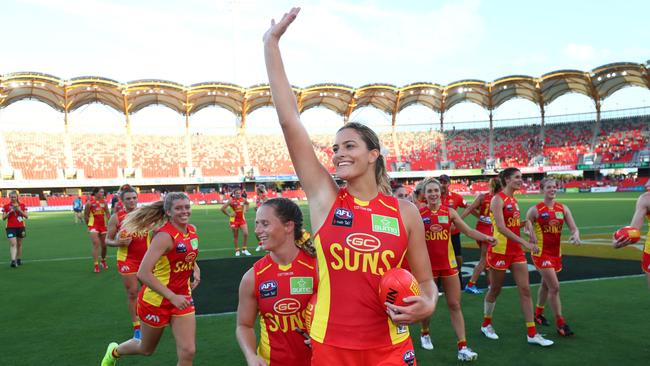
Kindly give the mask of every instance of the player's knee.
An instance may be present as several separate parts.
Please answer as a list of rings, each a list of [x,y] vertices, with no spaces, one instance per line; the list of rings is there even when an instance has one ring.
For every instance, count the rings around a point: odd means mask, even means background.
[[[530,288],[529,286],[523,286],[519,288],[519,292],[522,297],[528,297],[528,299],[531,295]]]
[[[554,284],[552,285],[550,284],[547,285],[549,295],[552,296],[558,295],[560,290],[559,288],[559,284]]]
[[[194,357],[196,350],[195,345],[193,344],[188,344],[186,345],[182,345],[178,347],[178,353],[179,359],[188,360],[192,360]]]
[[[456,312],[461,310],[461,306],[460,301],[450,301],[448,304],[448,308],[450,312]]]

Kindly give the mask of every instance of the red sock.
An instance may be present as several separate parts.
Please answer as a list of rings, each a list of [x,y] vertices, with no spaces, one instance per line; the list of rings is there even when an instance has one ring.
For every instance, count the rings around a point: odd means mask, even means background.
[[[487,316],[485,316],[483,320],[482,327],[486,327],[491,324],[491,322],[492,318]]]
[[[556,320],[556,324],[558,328],[560,328],[565,325],[565,320],[563,316],[557,316]]]
[[[526,324],[527,330],[527,334],[529,337],[533,337],[537,334],[536,329],[535,323],[533,322],[527,322]]]
[[[539,316],[543,315],[544,310],[544,306],[537,305],[535,309],[535,316]]]
[[[469,280],[467,284],[468,287],[473,287],[475,286],[475,282],[474,282],[470,280]]]
[[[461,340],[457,342],[458,350],[461,350],[462,348],[467,346],[467,342],[464,338],[463,340]]]

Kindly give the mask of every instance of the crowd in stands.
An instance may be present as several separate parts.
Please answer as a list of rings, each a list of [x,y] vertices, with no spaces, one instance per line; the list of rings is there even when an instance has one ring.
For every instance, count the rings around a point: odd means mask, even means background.
[[[538,165],[576,165],[581,155],[592,152],[591,145],[595,141],[593,152],[603,162],[629,162],[637,152],[648,147],[650,132],[650,124],[646,116],[625,119],[607,120],[602,122],[599,130],[594,132],[594,121],[546,125],[542,134],[540,125],[494,128],[493,158],[498,162],[497,167],[513,166],[520,167]],[[83,169],[86,178],[116,178],[121,168],[141,168],[143,178],[180,177],[188,164],[188,147],[184,136],[131,135],[133,167],[128,167],[126,155],[128,136],[116,134],[71,134],[70,136],[70,157],[75,169]],[[393,163],[410,164],[410,169],[415,171],[440,169],[443,162],[450,162],[449,168],[483,168],[490,157],[489,129],[452,130],[441,133],[437,131],[400,131],[380,134],[381,144],[385,148],[387,168],[393,170]],[[295,174],[282,135],[257,135],[252,133],[244,136],[233,136],[193,134],[189,139],[193,167],[200,168],[203,176],[226,176],[239,175],[242,165],[256,166],[260,175],[278,175]],[[4,132],[8,160],[13,169],[21,169],[25,179],[57,179],[57,171],[66,167],[65,135],[61,133]],[[312,135],[312,141],[318,159],[333,172],[332,157],[333,135]]]

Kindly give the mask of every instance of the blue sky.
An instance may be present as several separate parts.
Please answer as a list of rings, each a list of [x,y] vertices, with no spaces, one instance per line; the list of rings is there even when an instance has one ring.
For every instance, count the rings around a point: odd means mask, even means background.
[[[336,82],[356,87],[370,83],[384,82],[399,86],[418,81],[435,82],[444,85],[461,79],[478,79],[487,81],[513,74],[536,76],[559,69],[589,70],[607,63],[623,61],[643,63],[650,59],[650,29],[647,25],[650,1],[520,1],[498,0],[418,1],[334,1],[192,0],[179,1],[67,0],[4,0],[2,6],[4,36],[0,54],[0,74],[21,71],[45,72],[65,79],[85,75],[98,75],[124,82],[146,78],[164,79],[186,84],[208,81],[224,81],[246,86],[266,82],[261,38],[272,17],[278,18],[294,4],[304,9],[281,42],[291,82],[299,87],[324,82]],[[614,97],[617,108],[650,104],[649,91],[631,90]],[[569,96],[558,103],[570,105],[557,107],[558,113],[590,110],[589,103],[578,97],[574,103]],[[504,117],[532,115],[536,107],[514,102],[512,106],[504,106]],[[482,119],[479,110],[457,118]]]

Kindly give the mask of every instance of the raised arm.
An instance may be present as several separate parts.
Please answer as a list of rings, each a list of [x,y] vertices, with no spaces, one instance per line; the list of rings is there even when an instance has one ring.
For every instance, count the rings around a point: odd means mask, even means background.
[[[279,46],[279,40],[296,17],[301,8],[292,8],[289,13],[285,14],[279,22],[271,21],[271,26],[264,36],[264,51],[266,66],[274,104],[294,168],[309,201],[315,208],[310,212],[327,212],[336,196],[338,189],[332,177],[319,161],[314,151],[312,143],[305,129],[300,120],[296,99],[286,74],[283,63]]]

